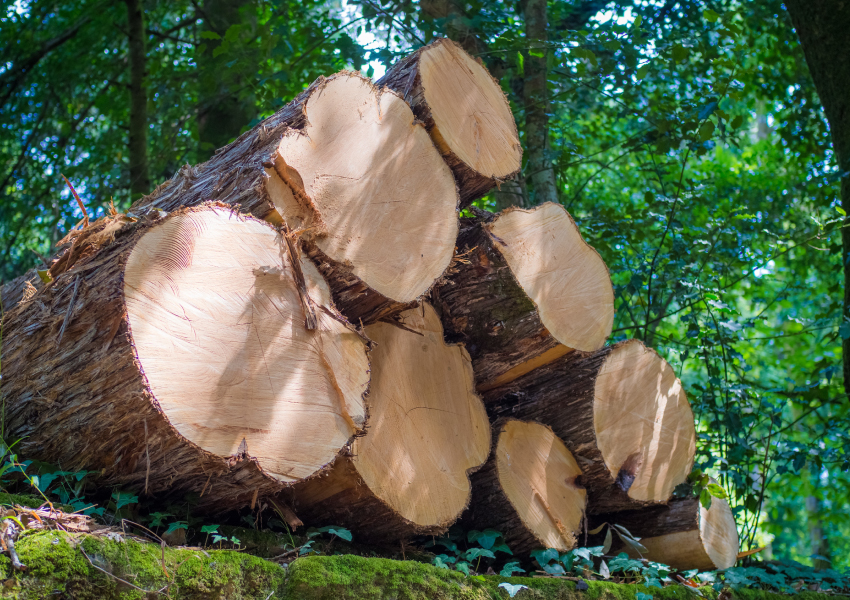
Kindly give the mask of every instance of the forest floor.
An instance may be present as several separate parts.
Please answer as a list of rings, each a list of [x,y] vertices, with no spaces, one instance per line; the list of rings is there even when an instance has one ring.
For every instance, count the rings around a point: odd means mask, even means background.
[[[104,525],[59,511],[44,519],[43,499],[34,496],[0,494],[5,525],[0,558],[0,599],[125,600],[163,598],[178,600],[339,600],[351,599],[438,600],[477,600],[508,598],[550,600],[775,600],[786,596],[763,589],[696,587],[675,583],[661,587],[563,577],[504,577],[497,575],[470,575],[429,564],[435,555],[415,549],[393,551],[353,544],[335,535],[302,535],[224,526],[228,537],[213,535],[220,541],[209,545],[209,534],[199,546],[170,547],[151,531],[146,540],[143,529],[123,519],[120,525]],[[801,600],[827,600],[836,594],[801,591],[794,595]],[[7,541],[10,528],[14,534],[14,555],[23,568],[14,568]],[[8,527],[11,520],[21,531]],[[222,549],[225,542],[236,549]]]

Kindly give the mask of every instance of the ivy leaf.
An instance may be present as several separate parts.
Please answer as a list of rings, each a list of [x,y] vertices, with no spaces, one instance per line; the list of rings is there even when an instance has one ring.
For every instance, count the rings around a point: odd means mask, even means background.
[[[511,577],[514,572],[524,573],[527,572],[518,565],[520,565],[519,561],[513,561],[505,564],[501,570],[499,575],[503,577]]]
[[[214,534],[218,533],[218,529],[219,525],[206,525],[201,527],[201,533],[212,534]]]
[[[188,524],[184,521],[176,521],[169,524],[168,528],[166,529],[165,534],[169,534],[178,530],[183,529],[188,529]]]
[[[564,575],[566,572],[562,566],[557,563],[552,564],[548,564],[543,566],[543,570],[547,573],[551,575]]]
[[[470,543],[477,543],[484,548],[491,549],[497,540],[497,539],[501,537],[501,533],[492,529],[488,529],[483,531],[473,530],[469,532],[467,538]]]
[[[481,557],[491,558],[495,558],[495,555],[490,550],[482,548],[473,548],[468,550],[464,554],[464,558],[470,561],[475,560]]]
[[[531,557],[535,559],[541,567],[546,565],[554,560],[558,560],[559,556],[559,552],[555,549],[550,548],[548,549],[538,549],[531,552]]]
[[[458,562],[455,566],[456,570],[462,572],[466,575],[469,576],[470,572],[470,564],[467,562]]]

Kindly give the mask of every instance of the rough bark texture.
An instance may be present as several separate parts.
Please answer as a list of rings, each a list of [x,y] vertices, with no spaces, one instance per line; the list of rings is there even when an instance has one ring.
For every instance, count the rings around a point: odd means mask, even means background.
[[[149,495],[194,492],[200,494],[199,509],[214,512],[225,512],[280,491],[284,484],[262,473],[254,460],[241,453],[227,459],[208,453],[181,437],[165,417],[151,391],[135,350],[127,316],[123,282],[125,265],[137,240],[163,220],[153,218],[130,223],[117,220],[93,225],[86,242],[78,242],[75,262],[60,262],[53,283],[4,313],[2,357],[6,433],[21,440],[16,450],[25,456],[59,465],[65,470],[102,471],[101,486],[121,485]]]
[[[133,199],[150,191],[150,182],[148,170],[147,133],[147,88],[145,82],[146,70],[145,29],[142,0],[125,0],[128,17],[128,34],[130,77],[129,165],[130,171],[130,189]]]
[[[307,124],[305,109],[308,98],[328,80],[321,76],[289,104],[217,152],[209,161],[193,167],[186,164],[171,180],[166,181],[131,207],[130,213],[141,215],[152,209],[158,209],[169,213],[181,207],[190,207],[212,200],[225,203],[240,211],[278,225],[283,223],[275,209],[266,187],[268,176],[265,169],[274,169],[274,157],[283,136],[290,130],[302,130]],[[351,273],[351,269],[328,258],[313,245],[305,243],[303,250],[314,260],[331,287],[336,308],[354,323],[369,323],[394,315],[410,306],[395,302],[372,290]]]
[[[847,40],[850,29],[850,4],[841,0],[825,0],[813,3],[802,0],[788,0],[785,4],[802,45],[807,63],[830,127],[835,155],[841,175],[842,208],[850,215],[850,55],[847,51]],[[842,229],[842,251],[844,270],[844,321],[850,319],[850,226],[850,216]],[[845,393],[850,395],[850,338],[843,340],[843,369]]]
[[[357,539],[370,543],[386,543],[397,540],[404,540],[421,535],[439,535],[445,532],[452,523],[447,523],[431,527],[423,527],[409,521],[393,510],[365,485],[349,457],[341,456],[328,470],[317,477],[304,482],[297,489],[281,491],[280,499],[294,508],[299,519],[308,524],[338,524],[356,530]]]
[[[515,554],[523,554],[541,546],[536,537],[525,525],[517,512],[507,498],[500,484],[495,460],[491,457],[485,465],[471,477],[472,483],[472,497],[468,513],[464,515],[463,522],[473,529],[483,530],[491,528],[502,533],[505,542]],[[494,427],[493,434],[494,443],[498,440],[498,429]]]
[[[541,204],[545,202],[558,202],[558,197],[554,171],[550,154],[549,129],[548,73],[547,62],[547,0],[528,0],[525,4],[524,15],[527,42],[542,56],[535,56],[530,53],[526,56],[523,95],[525,107],[525,135],[528,158],[525,170],[527,179],[531,184],[531,204]]]
[[[563,440],[578,462],[583,472],[580,482],[588,491],[587,506],[589,513],[607,513],[645,506],[628,497],[627,492],[631,482],[629,473],[622,471],[616,479],[612,477],[596,444],[593,416],[593,402],[597,374],[614,347],[607,347],[592,353],[573,352],[504,386],[485,392],[482,396],[491,418],[511,417],[527,421],[537,421],[550,426],[555,434]]]
[[[553,354],[552,360],[568,350],[550,335],[541,322],[535,306],[513,276],[504,258],[483,226],[494,219],[495,215],[479,211],[480,216],[472,219],[462,219],[457,245],[461,258],[450,270],[450,274],[431,291],[432,302],[440,313],[447,340],[464,343],[472,359],[478,391],[485,391],[496,378],[537,356]]]
[[[440,143],[439,133],[435,133],[436,125],[424,92],[419,71],[419,61],[423,52],[434,45],[444,43],[453,44],[450,40],[442,39],[424,47],[395,65],[381,78],[375,84],[379,86],[385,86],[399,93],[410,105],[417,119],[422,122],[432,137],[436,137],[435,144],[451,169],[457,182],[461,208],[468,206],[476,199],[481,197],[502,182],[486,174],[478,173],[450,150],[444,143]],[[502,180],[513,178],[517,172],[506,175]],[[498,81],[494,80],[494,86],[500,87]]]

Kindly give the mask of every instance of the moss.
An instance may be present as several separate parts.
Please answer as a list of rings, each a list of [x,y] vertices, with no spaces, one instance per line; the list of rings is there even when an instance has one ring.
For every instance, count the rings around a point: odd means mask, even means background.
[[[0,590],[0,598],[27,600],[52,596],[82,600],[141,600],[151,595],[147,591],[162,591],[165,598],[201,600],[237,600],[281,598],[286,571],[276,564],[248,555],[228,550],[204,552],[198,549],[173,549],[114,536],[108,537],[52,531],[23,534],[17,542],[18,553],[27,570],[23,573],[13,572],[7,558],[0,565],[7,582]]]
[[[506,578],[491,576],[475,578],[420,563],[346,555],[331,557],[314,556],[299,559],[291,564],[286,590],[286,598],[292,600],[378,600],[382,599],[405,600],[476,600],[509,598],[508,592],[497,587],[502,581],[529,587],[516,595],[517,600],[636,600],[638,592],[651,595],[654,600],[716,600],[717,594],[710,588],[702,588],[699,594],[683,586],[670,586],[660,589],[631,584],[618,584],[609,582],[589,581],[587,591],[577,591],[575,582],[563,579],[518,577]],[[733,598],[744,600],[786,600],[788,596],[755,590],[747,590],[733,593]],[[835,600],[835,596],[811,593],[804,593],[794,596],[795,600]]]
[[[14,506],[16,505],[29,508],[36,509],[42,506],[46,503],[43,497],[36,495],[12,494],[4,492],[0,492],[0,506]],[[55,503],[52,505],[57,509],[69,512],[74,512],[73,507]]]

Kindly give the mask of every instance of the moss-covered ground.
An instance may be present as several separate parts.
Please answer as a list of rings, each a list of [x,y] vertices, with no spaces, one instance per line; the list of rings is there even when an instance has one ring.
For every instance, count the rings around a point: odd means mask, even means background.
[[[551,578],[503,578],[495,576],[471,577],[418,562],[344,555],[302,557],[287,567],[238,551],[169,548],[112,534],[107,536],[69,533],[60,531],[29,531],[18,538],[17,551],[27,570],[14,571],[7,555],[0,556],[0,570],[3,580],[0,592],[1,599],[126,600],[156,598],[187,600],[481,600],[508,598],[508,592],[498,587],[503,581],[529,586],[515,596],[519,600],[638,600],[638,593],[651,594],[655,600],[719,600],[711,588],[700,589],[700,595],[682,586],[658,588],[590,581],[587,591],[577,591],[575,582]],[[782,596],[760,591],[748,590],[734,593],[730,600],[781,600]],[[797,600],[828,600],[825,594],[804,593],[796,595]]]

